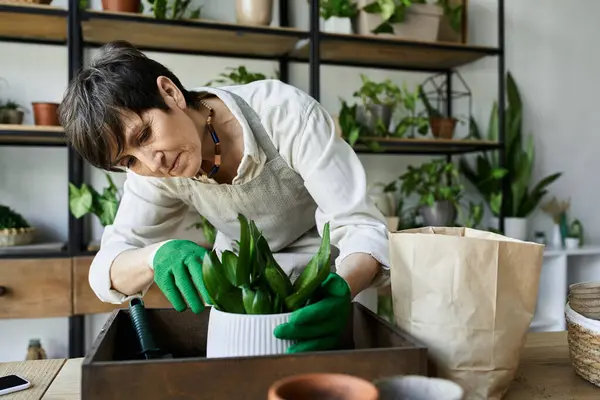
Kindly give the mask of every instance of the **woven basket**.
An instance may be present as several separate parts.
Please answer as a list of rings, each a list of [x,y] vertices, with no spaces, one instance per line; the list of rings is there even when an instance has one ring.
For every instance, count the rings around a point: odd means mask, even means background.
[[[29,227],[30,228],[8,229],[4,229],[0,230],[0,247],[7,247],[12,246],[25,245],[29,244],[33,241],[35,234],[35,228]]]
[[[600,319],[600,282],[581,282],[569,286],[568,301],[571,309],[585,317],[591,319],[596,320]]]
[[[575,370],[576,374],[596,386],[600,387],[600,321],[588,318],[578,313],[571,308],[568,302],[565,308],[568,335],[568,342],[571,362]]]

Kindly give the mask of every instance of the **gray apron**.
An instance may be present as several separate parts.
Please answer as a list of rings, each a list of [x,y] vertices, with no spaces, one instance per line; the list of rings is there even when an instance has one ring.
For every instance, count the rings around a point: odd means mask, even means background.
[[[240,237],[239,212],[254,221],[267,240],[276,259],[283,269],[294,279],[300,274],[310,259],[317,251],[321,241],[315,223],[316,204],[304,185],[302,177],[288,165],[276,149],[256,113],[242,98],[233,93],[229,92],[240,108],[253,134],[266,156],[266,163],[259,175],[249,181],[237,185],[203,183],[193,180],[185,180],[190,187],[189,193],[202,193],[202,196],[194,195],[188,200],[218,231],[214,247],[220,255],[225,249],[236,250],[234,242]],[[339,251],[332,246],[332,264]]]

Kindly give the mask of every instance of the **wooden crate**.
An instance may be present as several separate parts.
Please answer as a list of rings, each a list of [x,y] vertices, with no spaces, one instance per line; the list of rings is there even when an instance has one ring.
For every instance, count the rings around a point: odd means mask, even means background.
[[[82,368],[82,400],[150,398],[257,399],[266,398],[268,388],[275,381],[286,376],[309,372],[333,372],[350,374],[371,380],[403,374],[427,375],[427,349],[407,335],[385,321],[355,301],[351,320],[346,331],[344,349],[324,352],[231,358],[209,359],[205,358],[209,308],[197,316],[190,311],[180,313],[172,309],[147,309],[148,318],[158,346],[172,354],[172,359],[145,360],[138,357],[139,346],[130,322],[128,309],[114,310],[83,361]]]

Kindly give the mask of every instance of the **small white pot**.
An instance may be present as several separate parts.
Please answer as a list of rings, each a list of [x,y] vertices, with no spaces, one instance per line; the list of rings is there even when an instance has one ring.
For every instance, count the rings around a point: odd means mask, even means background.
[[[237,357],[284,354],[294,342],[275,338],[273,330],[279,325],[288,321],[292,313],[257,315],[225,313],[210,306],[210,313],[207,336],[207,358]]]
[[[459,400],[464,399],[464,389],[456,383],[445,379],[412,375],[406,375],[383,380],[376,384],[380,393],[381,399],[414,399]]]
[[[527,241],[528,231],[528,220],[525,218],[506,217],[504,220],[504,236],[515,239],[523,241]],[[495,217],[491,219],[490,224],[493,227],[497,229],[499,228],[499,219]]]
[[[336,17],[331,17],[326,20],[321,19],[321,30],[325,32],[331,33],[348,34],[353,34],[354,32],[352,20],[350,18]]]
[[[579,248],[580,242],[579,238],[568,237],[566,238],[565,239],[565,248],[571,250]]]

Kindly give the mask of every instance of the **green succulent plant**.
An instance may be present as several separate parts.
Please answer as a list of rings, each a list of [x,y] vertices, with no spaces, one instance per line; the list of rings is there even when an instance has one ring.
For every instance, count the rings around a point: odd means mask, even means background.
[[[313,293],[327,277],[330,272],[330,259],[331,255],[329,223],[325,224],[320,247],[294,284],[277,263],[265,238],[253,221],[240,214],[238,218],[241,228],[240,239],[236,242],[239,248],[238,254],[228,250],[224,251],[219,259],[215,250],[206,254],[203,264],[203,276],[205,285],[214,307],[225,312],[241,314],[270,314],[290,312],[301,308],[307,304]]]
[[[262,73],[252,72],[247,69],[247,67],[241,65],[237,67],[230,67],[226,68],[226,72],[219,74],[219,78],[214,79],[207,82],[205,86],[211,86],[215,84],[224,85],[232,84],[233,85],[238,85],[250,83],[255,81],[267,79],[267,75]],[[278,80],[278,73],[276,72],[273,78]]]

